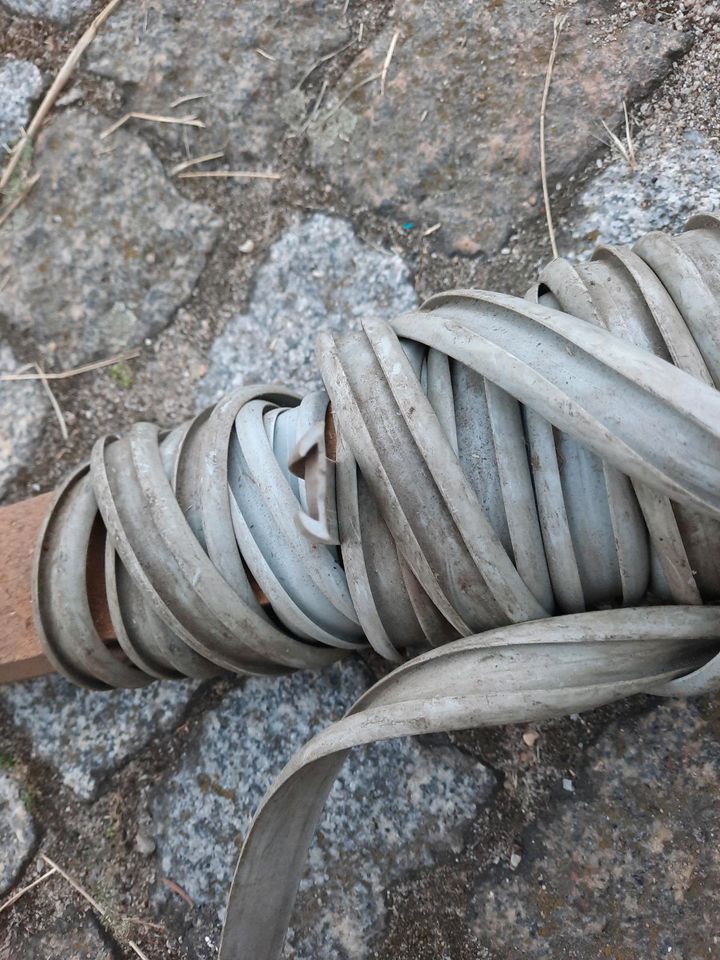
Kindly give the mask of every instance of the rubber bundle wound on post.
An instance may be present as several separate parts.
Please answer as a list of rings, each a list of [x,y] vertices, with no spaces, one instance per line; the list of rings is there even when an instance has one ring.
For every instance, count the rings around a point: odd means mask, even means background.
[[[100,689],[140,685],[164,677],[208,677],[222,670],[258,674],[317,667],[367,646],[400,666],[365,695],[345,717],[299,752],[264,799],[244,845],[228,911],[220,958],[272,958],[280,952],[306,853],[324,801],[349,748],[396,735],[545,718],[589,708],[641,691],[666,695],[702,693],[720,686],[720,682],[720,504],[720,218],[694,217],[679,237],[650,233],[631,248],[600,247],[588,263],[552,262],[524,299],[480,291],[451,291],[388,324],[369,320],[358,334],[320,336],[317,353],[325,389],[301,398],[280,386],[244,387],[168,434],[147,423],[136,424],[125,437],[99,439],[90,459],[60,490],[38,544],[33,591],[36,625],[50,661],[73,682]],[[105,595],[118,644],[109,647],[99,636],[86,590],[90,539],[105,537]]]

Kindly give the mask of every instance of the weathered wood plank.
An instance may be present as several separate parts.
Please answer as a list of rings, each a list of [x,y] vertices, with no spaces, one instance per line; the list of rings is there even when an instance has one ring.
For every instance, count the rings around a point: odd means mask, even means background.
[[[34,627],[32,615],[31,583],[33,554],[39,531],[51,505],[53,496],[52,492],[31,499],[0,508],[0,683],[22,680],[52,672],[52,667],[44,656]],[[91,607],[101,636],[111,638],[113,634],[103,588],[102,538],[94,538],[88,558],[88,582]]]

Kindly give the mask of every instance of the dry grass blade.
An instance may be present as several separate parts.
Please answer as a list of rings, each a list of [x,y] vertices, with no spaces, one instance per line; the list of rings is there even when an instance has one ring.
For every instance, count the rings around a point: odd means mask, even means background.
[[[561,32],[567,20],[567,14],[555,16],[553,26],[553,41],[547,68],[543,92],[540,115],[540,160],[542,187],[549,235],[553,257],[558,258],[558,252],[551,210],[547,180],[547,172],[545,138],[545,118],[553,71]]]
[[[8,900],[0,906],[0,913],[5,911],[31,890],[46,880],[53,875],[58,872],[56,867],[53,867],[39,877],[10,896]]]
[[[239,170],[231,171],[220,171],[203,171],[180,173],[177,179],[212,178],[228,178],[278,180],[282,179],[282,175],[278,173],[267,171],[243,171]]]
[[[381,92],[381,96],[384,96],[387,76],[389,68],[400,34],[400,30],[395,30],[390,43],[381,72],[380,82]]]
[[[637,168],[637,164],[635,152],[631,134],[630,125],[626,101],[623,99],[623,106],[628,157],[628,163],[633,171]]]
[[[104,139],[111,135],[129,121],[134,119],[164,124],[170,124],[195,127],[204,128],[205,124],[195,116],[190,115],[182,117],[165,116],[133,111],[127,113],[100,134],[100,139]]]
[[[40,174],[38,173],[29,178],[21,191],[8,205],[4,210],[0,212],[0,226],[1,228],[13,213],[24,201],[40,178]]]
[[[214,160],[224,158],[224,151],[221,150],[217,152],[203,155],[198,157],[188,159],[177,164],[170,171],[170,176],[174,176],[191,167]]]
[[[184,95],[177,98],[170,104],[170,109],[173,109],[183,104],[200,99],[204,99],[208,97],[208,94],[200,93],[202,94],[196,94]]]
[[[428,237],[432,235],[440,229],[442,225],[440,222],[438,222],[428,228],[423,232],[422,237]]]
[[[108,918],[107,910],[100,905],[82,885],[45,854],[41,854],[41,858],[58,873],[83,897],[98,914],[102,918]],[[139,946],[132,940],[128,940],[127,944],[136,954],[142,960],[149,960],[143,952]]]
[[[260,48],[255,48],[255,52],[261,57],[271,62],[277,62],[277,58]]]
[[[323,79],[319,92],[312,109],[297,132],[297,136],[301,136],[316,119],[328,88],[328,83],[327,79]]]
[[[0,382],[8,382],[30,380],[60,380],[65,379],[113,365],[120,362],[136,358],[139,354],[139,350],[125,352],[103,360],[93,362],[74,368],[57,372],[47,372],[32,374],[18,372],[10,374],[0,374]],[[27,366],[36,367],[35,363]]]
[[[604,120],[601,121],[603,127],[610,139],[609,147],[616,149],[621,158],[623,158],[633,172],[637,169],[637,161],[631,135],[629,119],[626,102],[623,100],[623,106],[626,142],[624,143],[610,128]]]
[[[166,926],[162,924],[146,920],[140,917],[128,916],[123,918],[126,922],[141,926],[165,935],[168,933]]]
[[[39,364],[32,364],[39,376],[44,390],[50,402],[59,424],[63,439],[67,442],[69,435],[66,422],[61,407],[47,381],[47,376]]]
[[[296,85],[296,89],[301,88],[306,81],[318,67],[339,55],[353,45],[356,40],[352,39],[340,47],[317,59],[305,73]]]
[[[367,85],[373,82],[380,80],[382,76],[382,72],[378,72],[367,77],[350,88],[348,92],[334,107],[329,110],[321,120],[321,124],[325,125],[344,105],[354,94]]]
[[[111,0],[95,18],[70,53],[35,113],[26,131],[13,148],[7,165],[0,179],[0,192],[4,191],[21,158],[25,147],[35,139],[39,130],[71,75],[84,52],[94,39],[98,31],[122,0]]]

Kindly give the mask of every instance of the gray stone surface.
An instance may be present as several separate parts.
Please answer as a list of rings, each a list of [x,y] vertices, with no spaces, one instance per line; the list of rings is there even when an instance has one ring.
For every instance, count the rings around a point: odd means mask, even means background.
[[[22,130],[28,123],[32,103],[42,92],[43,83],[41,71],[31,62],[8,57],[0,58],[0,151],[18,140]]]
[[[680,141],[672,144],[654,141],[637,143],[637,169],[633,172],[624,159],[617,159],[590,181],[579,200],[572,231],[579,250],[585,250],[588,257],[593,245],[603,243],[624,244],[631,243],[650,230],[680,230],[687,218],[694,213],[720,209],[720,153],[697,132],[688,130]]]
[[[119,960],[120,954],[88,905],[81,906],[82,902],[76,895],[74,901],[62,906],[56,904],[55,909],[45,910],[41,915],[33,917],[33,922],[29,931],[25,925],[16,925],[8,931],[7,947],[0,946],[0,960]],[[134,957],[135,953],[127,954]]]
[[[212,400],[228,389],[246,383],[276,381],[300,387],[310,387],[320,382],[313,353],[316,334],[323,329],[349,330],[358,328],[364,317],[388,319],[415,306],[417,301],[406,264],[398,255],[368,245],[359,240],[348,221],[317,213],[290,227],[273,245],[266,260],[257,272],[248,312],[234,317],[212,347],[209,358],[209,371],[201,386],[202,400]]]
[[[274,163],[271,150],[289,126],[299,127],[307,109],[305,94],[295,87],[318,58],[340,47],[350,37],[341,15],[343,6],[331,0],[303,0],[290,4],[277,0],[260,3],[197,3],[192,0],[176,0],[171,4],[156,4],[148,13],[143,5],[124,4],[89,49],[87,61],[89,70],[123,84],[128,109],[167,113],[169,104],[182,95],[203,94],[205,98],[180,106],[176,113],[198,112],[208,129],[186,131],[195,156],[224,146],[227,156],[237,161]],[[171,143],[182,143],[183,130],[168,126],[152,131]]]
[[[103,693],[86,691],[72,686],[60,677],[53,676],[0,687],[0,702],[16,725],[31,739],[33,754],[53,766],[62,780],[80,799],[91,800],[97,795],[107,777],[160,733],[171,729],[179,722],[196,684],[192,681],[156,683],[139,690],[126,690]]]
[[[25,804],[21,784],[0,766],[0,898],[12,887],[18,874],[32,851],[36,838],[35,828],[32,817]]]
[[[98,138],[109,122],[84,111],[69,110],[56,117],[39,139],[34,165],[42,177],[26,201],[0,230],[0,276],[7,277],[0,303],[0,318],[32,335],[38,344],[65,365],[124,349],[163,328],[190,294],[216,236],[220,221],[208,207],[185,200],[166,178],[159,161],[141,138],[121,129],[105,142]]]
[[[42,434],[43,425],[49,405],[40,384],[32,381],[17,381],[13,382],[0,382],[0,499],[4,494],[8,485],[21,467],[27,465]],[[19,365],[10,347],[0,341],[0,374],[11,373],[17,370]]]
[[[586,773],[575,780],[575,793],[563,793],[556,816],[544,819],[526,838],[522,861],[515,873],[504,869],[487,877],[477,890],[474,929],[481,943],[500,957],[511,956],[531,960],[608,957],[626,960],[666,957],[694,960],[719,955],[720,933],[715,906],[720,895],[720,811],[717,800],[720,789],[720,744],[717,703],[666,702],[641,718],[610,727],[588,754]]]
[[[452,747],[403,738],[358,751],[349,759],[329,799],[308,863],[284,956],[320,960],[343,957],[359,960],[369,954],[373,935],[381,930],[384,913],[383,892],[408,870],[451,857],[461,849],[464,832],[490,794],[495,780],[483,766]],[[196,729],[180,764],[157,788],[153,812],[163,874],[180,884],[196,902],[223,908],[238,848],[255,808],[269,784],[295,750],[344,712],[373,681],[364,665],[354,659],[317,675],[298,673],[282,679],[259,678],[228,694]]]
[[[441,0],[431,4],[408,0],[397,0],[392,19],[343,76],[310,132],[314,159],[336,185],[359,201],[419,227],[442,222],[436,238],[464,253],[498,251],[515,225],[540,209],[539,190],[538,114],[552,35],[552,10],[538,0],[505,0],[501,3],[478,3],[471,0]],[[670,69],[670,57],[678,54],[687,41],[667,24],[650,24],[638,17],[623,27],[612,20],[612,5],[599,0],[584,0],[574,6],[561,39],[548,113],[548,156],[551,181],[568,176],[597,151],[597,140],[602,118],[612,123],[618,118],[623,98],[632,99],[651,89]],[[400,34],[388,72],[384,97],[377,80],[358,88],[358,84],[381,71],[395,30]]]
[[[20,15],[45,19],[64,24],[70,23],[88,11],[92,5],[92,0],[3,0],[4,5],[11,11]]]

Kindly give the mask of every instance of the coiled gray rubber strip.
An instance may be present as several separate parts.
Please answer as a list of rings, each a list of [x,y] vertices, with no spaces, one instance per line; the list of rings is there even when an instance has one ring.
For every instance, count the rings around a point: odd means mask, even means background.
[[[720,682],[720,458],[720,219],[708,213],[694,218],[679,238],[652,233],[630,248],[600,248],[589,263],[553,262],[525,299],[481,291],[450,291],[388,324],[372,319],[355,335],[319,337],[318,357],[326,391],[301,399],[280,387],[244,387],[163,438],[152,424],[136,424],[125,438],[99,440],[90,459],[59,491],[37,547],[33,592],[37,629],[52,663],[75,682],[98,688],[140,685],[155,677],[206,676],[223,669],[244,673],[274,673],[300,667],[319,667],[366,644],[392,662],[412,657],[364,696],[345,718],[298,753],[263,802],[245,842],[228,908],[221,960],[276,958],[280,950],[306,854],[324,800],[348,749],[380,738],[485,724],[525,721],[586,709],[632,693],[697,694],[720,687]],[[331,403],[340,548],[305,540],[293,519],[317,499],[291,471],[292,451],[305,432],[325,423]],[[106,593],[119,647],[106,647],[94,627],[85,583],[89,539],[104,524]]]

